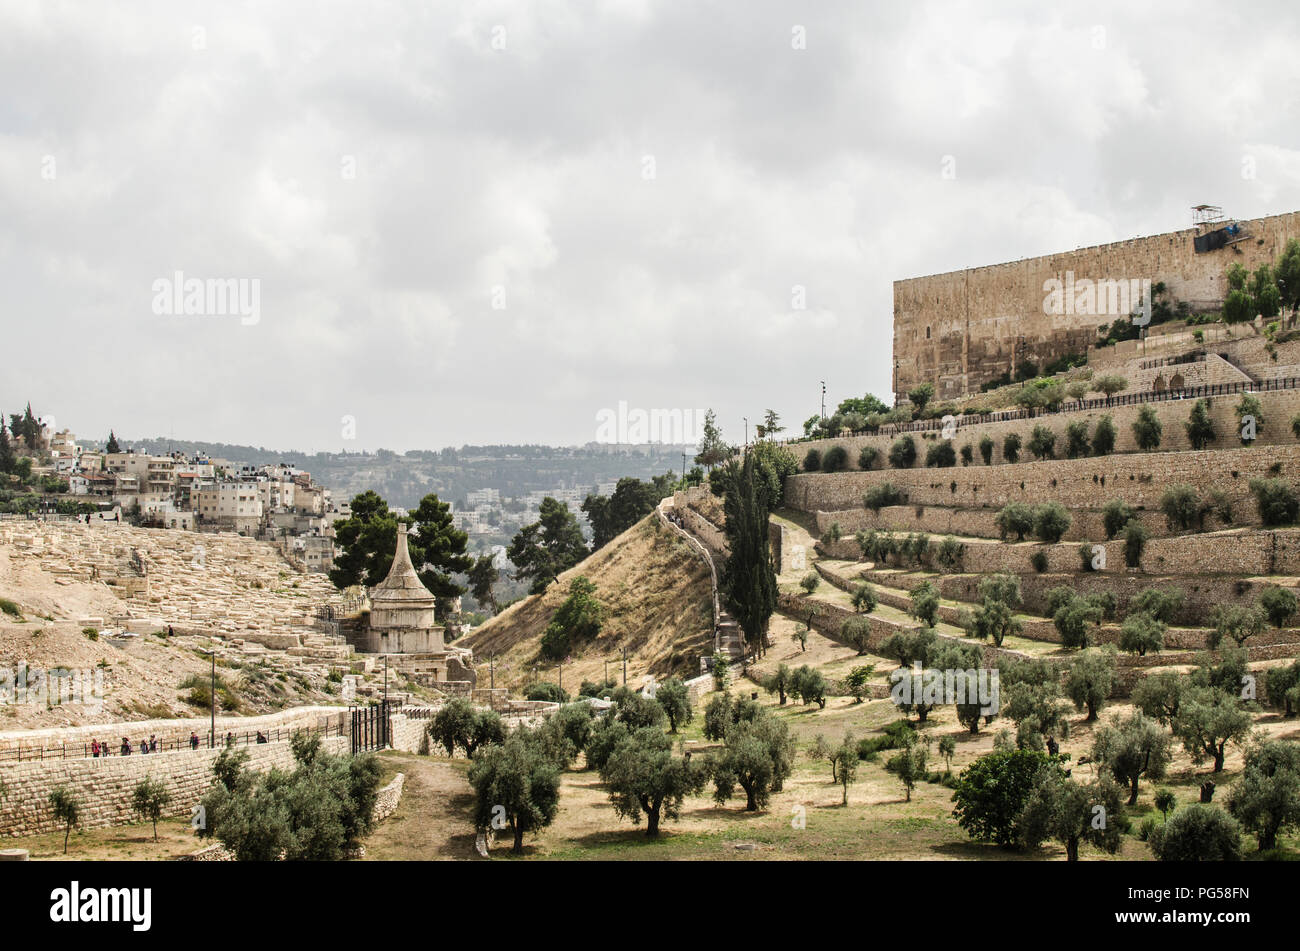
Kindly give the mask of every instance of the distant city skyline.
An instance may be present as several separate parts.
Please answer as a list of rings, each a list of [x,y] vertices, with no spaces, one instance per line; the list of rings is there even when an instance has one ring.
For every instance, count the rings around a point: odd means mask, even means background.
[[[0,272],[7,293],[0,412],[32,407],[94,440],[114,430],[307,451],[408,450],[490,444],[586,445],[621,406],[640,411],[714,409],[725,440],[739,444],[769,407],[793,435],[807,417],[850,396],[891,395],[892,281],[1186,228],[1199,201],[1243,220],[1300,208],[1300,64],[1293,52],[1300,12],[1281,1],[1242,9],[1204,2],[957,5],[753,2],[710,5],[504,0],[467,7],[380,1],[365,8],[146,3],[125,8],[8,4],[0,8]],[[1251,50],[1222,71],[1222,50]]]

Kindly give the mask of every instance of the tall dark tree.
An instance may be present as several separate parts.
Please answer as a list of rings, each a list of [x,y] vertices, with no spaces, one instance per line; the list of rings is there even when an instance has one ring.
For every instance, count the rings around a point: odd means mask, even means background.
[[[0,418],[0,473],[8,473],[12,471],[15,463],[15,456],[8,432],[1,416]]]
[[[332,582],[340,588],[356,585],[373,586],[383,580],[391,567],[396,548],[398,518],[390,511],[385,500],[374,491],[366,491],[352,499],[350,519],[335,521],[336,541],[342,551],[329,575]],[[468,535],[454,528],[449,506],[432,494],[426,495],[409,519],[414,534],[408,535],[408,547],[412,563],[425,586],[438,598],[449,598],[463,594],[466,589],[453,581],[451,574],[468,572],[473,565],[473,558],[465,554]]]
[[[105,453],[117,453],[121,452],[120,445],[113,430],[110,430],[110,435],[106,444],[105,449]]]
[[[723,503],[730,554],[723,568],[721,583],[728,611],[737,619],[759,657],[764,653],[769,622],[776,605],[777,585],[769,550],[769,500],[768,489],[756,470],[753,458],[747,454],[742,465],[733,462],[728,465],[728,489]]]
[[[507,550],[507,556],[515,567],[517,577],[533,581],[529,592],[536,594],[543,592],[551,582],[558,579],[559,575],[585,558],[588,552],[579,524],[567,505],[547,496],[541,503],[539,521],[523,527],[512,540]]]
[[[471,592],[479,604],[489,608],[493,614],[498,613],[500,609],[495,595],[494,586],[499,580],[499,572],[495,564],[495,558],[491,553],[477,558],[467,573]]]

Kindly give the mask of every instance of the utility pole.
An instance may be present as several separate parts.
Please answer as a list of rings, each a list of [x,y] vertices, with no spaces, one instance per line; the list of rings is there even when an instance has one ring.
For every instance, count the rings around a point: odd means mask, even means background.
[[[825,407],[826,385],[824,379],[821,383],[821,401],[820,418],[825,420]]]
[[[686,472],[686,459],[687,455],[684,451],[681,455],[682,455],[682,478],[684,483]]]
[[[748,422],[747,417],[742,417],[744,424],[745,441],[744,444],[747,449],[748,446]]]
[[[495,657],[490,658],[490,688],[494,690],[495,688],[494,674],[495,662]]]
[[[608,664],[609,662],[607,656],[604,660],[604,679],[602,683],[602,689],[608,682]]]
[[[215,677],[215,659],[216,651],[214,650],[202,652],[208,654],[211,658],[210,712],[210,748],[215,749],[215,700],[216,696]]]
[[[388,655],[384,654],[384,678],[383,693],[384,703],[387,704],[388,700]]]
[[[622,650],[622,661],[623,673],[622,677],[623,685],[626,686],[627,680],[627,649],[625,646]]]

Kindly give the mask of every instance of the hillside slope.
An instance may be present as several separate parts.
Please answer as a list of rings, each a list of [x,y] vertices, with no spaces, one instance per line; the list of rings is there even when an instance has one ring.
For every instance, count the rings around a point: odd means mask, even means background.
[[[473,649],[482,687],[488,684],[487,661],[495,657],[497,687],[523,688],[532,678],[535,665],[538,679],[556,681],[558,674],[554,662],[539,658],[540,639],[549,621],[565,599],[572,579],[583,574],[597,586],[597,596],[607,611],[605,624],[596,639],[575,651],[563,670],[564,689],[574,692],[583,679],[601,681],[608,659],[611,678],[622,673],[621,650],[628,649],[627,682],[639,684],[648,673],[661,679],[673,673],[689,676],[698,672],[698,656],[711,651],[712,625],[709,572],[702,559],[651,514],[569,571],[543,593],[520,600],[467,636],[462,643]]]

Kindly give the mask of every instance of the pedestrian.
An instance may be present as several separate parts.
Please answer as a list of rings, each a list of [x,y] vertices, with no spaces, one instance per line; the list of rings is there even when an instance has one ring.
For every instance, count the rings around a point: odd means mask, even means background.
[[[93,758],[99,758],[100,750],[99,744],[97,740],[92,740],[91,749]]]
[[[233,732],[228,732],[225,739],[225,743],[228,748],[232,748],[235,744],[235,737]]]
[[[142,738],[139,745],[140,752],[142,755],[150,752],[148,742]]]
[[[199,743],[199,738],[196,733],[192,731],[190,739],[190,745],[192,750],[197,750]]]
[[[131,745],[128,737],[123,737],[121,744],[121,756],[127,756],[131,755]]]
[[[158,751],[156,735],[151,735],[149,742],[149,752],[154,753]]]
[[[174,636],[173,626],[170,623],[167,628],[167,637],[170,638]]]

